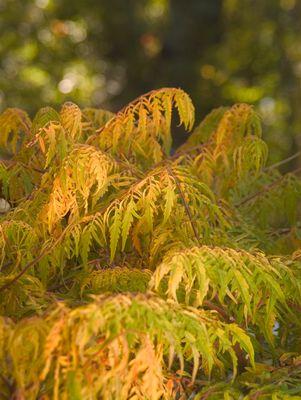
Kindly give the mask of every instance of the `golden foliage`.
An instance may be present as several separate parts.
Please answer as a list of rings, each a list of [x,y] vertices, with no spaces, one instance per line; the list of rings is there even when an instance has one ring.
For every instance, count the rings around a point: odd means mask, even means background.
[[[23,140],[30,135],[31,122],[27,114],[23,110],[15,108],[7,108],[0,116],[0,147],[5,150],[9,152],[16,153],[17,151],[18,143],[20,146],[20,140]]]
[[[194,123],[194,108],[190,98],[182,89],[165,88],[164,89],[156,90],[138,98],[127,106],[105,124],[97,133],[97,140],[101,149],[110,151],[114,154],[122,155],[129,158],[134,154],[140,162],[144,164],[148,162],[159,162],[162,158],[164,154],[169,154],[171,143],[171,135],[170,131],[172,112],[172,108],[176,107],[179,117],[180,123],[184,124],[186,129],[191,130]]]
[[[176,108],[179,121],[189,132],[194,126],[194,108],[188,95],[180,89],[164,88],[142,95],[116,114],[100,109],[82,109],[68,101],[58,112],[50,107],[42,108],[31,122],[25,112],[17,109],[5,110],[0,117],[0,148],[11,158],[0,161],[0,200],[9,205],[0,216],[0,399],[155,400],[221,399],[290,398],[300,395],[301,230],[300,218],[301,182],[297,171],[282,175],[275,166],[266,167],[268,152],[261,135],[260,119],[251,105],[241,104],[215,110],[196,127],[186,143],[170,155],[172,136],[172,113]]]

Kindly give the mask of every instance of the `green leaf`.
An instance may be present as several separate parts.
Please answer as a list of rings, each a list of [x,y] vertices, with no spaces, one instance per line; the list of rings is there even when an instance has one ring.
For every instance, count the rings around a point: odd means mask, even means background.
[[[163,219],[163,224],[165,224],[169,218],[175,202],[177,197],[173,186],[171,184],[165,189],[164,194],[164,199],[165,201]]]
[[[118,241],[120,236],[121,228],[121,211],[119,207],[115,209],[115,211],[110,228],[110,249],[111,253],[110,260],[112,262],[115,256]]]
[[[136,212],[136,207],[137,209],[136,203],[131,199],[126,208],[124,212],[123,220],[122,221],[122,230],[121,234],[122,238],[122,251],[124,250],[126,242],[134,217],[139,218],[139,216]]]
[[[84,400],[81,394],[81,384],[78,379],[75,371],[68,371],[67,379],[67,383],[68,399],[73,400]]]

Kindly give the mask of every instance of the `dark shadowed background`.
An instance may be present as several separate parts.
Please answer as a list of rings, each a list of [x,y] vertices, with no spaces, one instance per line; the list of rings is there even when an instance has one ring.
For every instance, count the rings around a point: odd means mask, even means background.
[[[31,115],[47,103],[55,106],[69,99],[82,106],[105,107],[116,110],[139,95],[152,89],[167,86],[181,87],[190,94],[196,107],[198,121],[214,107],[241,102],[253,103],[263,117],[265,137],[271,147],[270,161],[274,162],[299,150],[301,139],[301,0],[34,0],[0,0],[0,111],[9,106],[25,108]],[[176,138],[177,143],[182,140],[183,135],[179,133]]]

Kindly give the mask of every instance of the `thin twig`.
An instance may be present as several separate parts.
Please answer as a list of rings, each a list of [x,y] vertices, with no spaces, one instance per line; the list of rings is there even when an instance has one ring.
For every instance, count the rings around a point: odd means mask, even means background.
[[[4,376],[6,375],[3,375],[0,371],[0,377],[7,387],[9,390],[11,394],[13,391],[13,384],[10,383],[9,379]]]
[[[291,227],[287,227],[285,228],[281,228],[270,232],[268,233],[272,236],[278,236],[287,234],[291,232],[293,228]]]
[[[233,322],[225,310],[221,307],[215,304],[208,300],[204,300],[203,303],[203,305],[211,310],[215,311],[228,323]]]
[[[263,169],[264,172],[269,171],[287,163],[300,156],[301,155],[301,151],[298,151],[298,152],[289,157],[278,162],[267,167]]]
[[[250,196],[247,197],[243,199],[239,202],[235,204],[233,204],[237,207],[238,207],[250,201],[268,191],[275,186],[276,186],[288,175],[286,174],[277,179],[273,182],[267,185],[263,186],[262,190],[259,191]],[[296,169],[295,170],[288,173],[289,174],[294,174],[300,171],[301,171],[301,167]]]
[[[276,180],[272,183],[268,185],[263,186],[262,190],[255,193],[243,199],[239,202],[235,204],[233,204],[237,207],[241,206],[259,196],[268,191],[273,187],[277,185],[281,180],[282,182],[283,177],[280,178]]]

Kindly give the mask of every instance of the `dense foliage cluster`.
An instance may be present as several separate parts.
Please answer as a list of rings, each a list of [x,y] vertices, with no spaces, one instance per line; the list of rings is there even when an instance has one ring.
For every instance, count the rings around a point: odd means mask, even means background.
[[[139,97],[116,114],[97,109],[82,109],[70,102],[64,104],[59,112],[49,107],[42,108],[31,121],[23,110],[11,108],[0,115],[0,145],[7,157],[0,162],[1,201],[0,244],[0,399],[73,399],[138,400],[181,399],[296,399],[301,397],[301,260],[300,215],[301,181],[296,170],[282,176],[275,165],[265,166],[269,150],[261,137],[260,118],[251,106],[243,103],[214,110],[194,129],[194,107],[188,95],[180,89],[164,88]],[[191,134],[186,143],[171,154],[171,129],[173,112]]]

